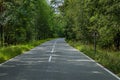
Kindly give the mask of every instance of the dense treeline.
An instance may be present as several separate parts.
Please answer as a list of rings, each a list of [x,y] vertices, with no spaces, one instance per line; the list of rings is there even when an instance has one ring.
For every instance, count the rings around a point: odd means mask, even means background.
[[[94,41],[94,36],[96,36],[99,47],[100,46],[104,48],[112,48],[116,50],[119,50],[120,48],[120,4],[119,6],[120,2],[119,0],[64,0],[64,5],[60,7],[61,12],[65,18],[66,20],[65,35],[67,39],[81,40],[84,43],[93,43]]]
[[[97,39],[98,45],[104,48],[112,48],[116,50],[120,50],[120,8],[119,4],[120,4],[119,0],[64,0],[64,2],[63,6],[60,6],[61,14],[54,14],[53,10],[51,9],[50,5],[47,4],[46,0],[1,0],[0,3],[0,44],[1,46],[10,44],[14,44],[32,41],[46,38],[51,37],[58,36],[64,36],[68,39],[80,40],[84,43],[93,43],[94,41],[94,36],[98,36],[96,37]],[[57,0],[53,0],[51,1],[54,6],[60,4],[56,2],[58,1]],[[64,35],[63,35],[63,31],[64,31]],[[63,2],[63,0],[60,1]],[[66,26],[65,28],[63,27]]]
[[[56,15],[54,13],[52,9],[48,4],[46,0],[1,0],[0,3],[0,46],[11,44],[17,44],[31,41],[36,40],[38,40],[50,37],[58,36],[58,34],[56,33],[54,28],[57,26],[53,25],[58,22],[55,19]],[[55,20],[57,22],[54,22],[52,21]],[[59,26],[58,27],[59,29]]]

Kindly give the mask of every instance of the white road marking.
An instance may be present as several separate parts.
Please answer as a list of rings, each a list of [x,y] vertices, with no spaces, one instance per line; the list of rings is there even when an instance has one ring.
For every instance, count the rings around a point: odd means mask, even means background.
[[[52,58],[52,54],[53,54],[55,50],[55,46],[57,42],[57,39],[53,45],[51,52],[50,50],[51,54],[48,60],[48,62],[51,62]]]
[[[96,64],[106,71],[119,80],[120,80],[120,78],[109,70],[103,66],[98,63],[96,63]]]
[[[51,62],[52,58],[52,54],[49,58],[48,62]]]
[[[54,52],[56,43],[58,41],[55,41],[55,43],[53,45],[51,52],[52,54]]]
[[[112,72],[100,64],[96,62],[97,65],[106,71],[119,80],[120,80],[120,78]],[[81,52],[81,53],[87,57],[94,62],[95,62],[93,59]]]
[[[96,62],[96,64],[107,72],[109,73],[117,79],[120,80],[120,78],[112,72],[100,64]],[[85,56],[93,62],[95,62],[93,59],[81,52],[80,53]],[[75,49],[78,51],[80,50]]]

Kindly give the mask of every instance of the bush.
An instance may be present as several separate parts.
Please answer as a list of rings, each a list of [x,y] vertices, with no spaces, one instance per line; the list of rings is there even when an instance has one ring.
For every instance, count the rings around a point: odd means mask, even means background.
[[[85,45],[79,42],[69,41],[68,41],[70,45],[71,45],[76,48],[90,57],[96,61],[101,64],[105,67],[107,68],[116,74],[118,74],[120,77],[120,51],[115,51],[117,52],[113,51],[108,50],[110,49],[106,50],[108,49],[105,50],[98,47],[95,55],[94,50],[94,49],[92,45]]]
[[[6,60],[2,57],[0,57],[0,63],[4,62]]]
[[[44,42],[49,40],[51,39],[46,39],[44,40],[36,41],[24,44],[12,46],[4,47],[5,48],[0,48],[0,63],[5,62],[3,61],[9,60],[9,59],[21,54],[26,51],[28,51],[38,45],[39,45]]]

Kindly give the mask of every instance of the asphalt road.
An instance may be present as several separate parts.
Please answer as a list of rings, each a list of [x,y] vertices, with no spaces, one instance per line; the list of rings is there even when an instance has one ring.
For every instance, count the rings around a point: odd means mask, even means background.
[[[64,39],[54,39],[56,40],[49,41],[39,46],[38,46],[30,51],[29,51],[24,54],[18,56],[0,65],[0,80],[120,80],[120,78],[119,78],[108,70],[103,67],[82,53],[68,45],[65,41]]]

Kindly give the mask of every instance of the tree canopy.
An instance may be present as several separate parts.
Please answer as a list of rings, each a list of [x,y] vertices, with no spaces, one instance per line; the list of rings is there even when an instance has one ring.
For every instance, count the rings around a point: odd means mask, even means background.
[[[59,32],[59,28],[60,29],[62,28],[57,24],[61,22],[56,18],[56,21],[54,17],[58,17],[54,12],[50,5],[49,6],[46,0],[3,0],[1,1],[0,2],[0,44],[1,46],[5,44],[7,45],[10,44],[18,44],[20,43],[32,41],[46,38],[51,37],[57,37]]]
[[[95,33],[99,36],[97,37],[98,45],[104,48],[111,48],[111,47],[116,49],[120,49],[120,7],[119,3],[120,4],[119,0],[64,0],[64,5],[60,7],[61,12],[64,14],[64,18],[66,19],[67,24],[65,28],[65,35],[67,39],[81,40],[82,42],[86,43],[93,43],[93,34]]]
[[[119,4],[120,4],[119,0],[63,0],[51,0],[51,5],[48,4],[46,0],[1,0],[0,3],[0,45],[17,44],[46,38],[50,37],[54,37],[61,36],[61,37],[65,36],[67,38],[65,39],[70,39],[79,40],[84,43],[90,43],[90,44],[94,42],[93,38],[95,37],[94,35],[96,34],[97,41],[99,46],[105,48],[113,48],[119,51],[120,47],[120,8]],[[58,11],[57,13],[54,11]]]

